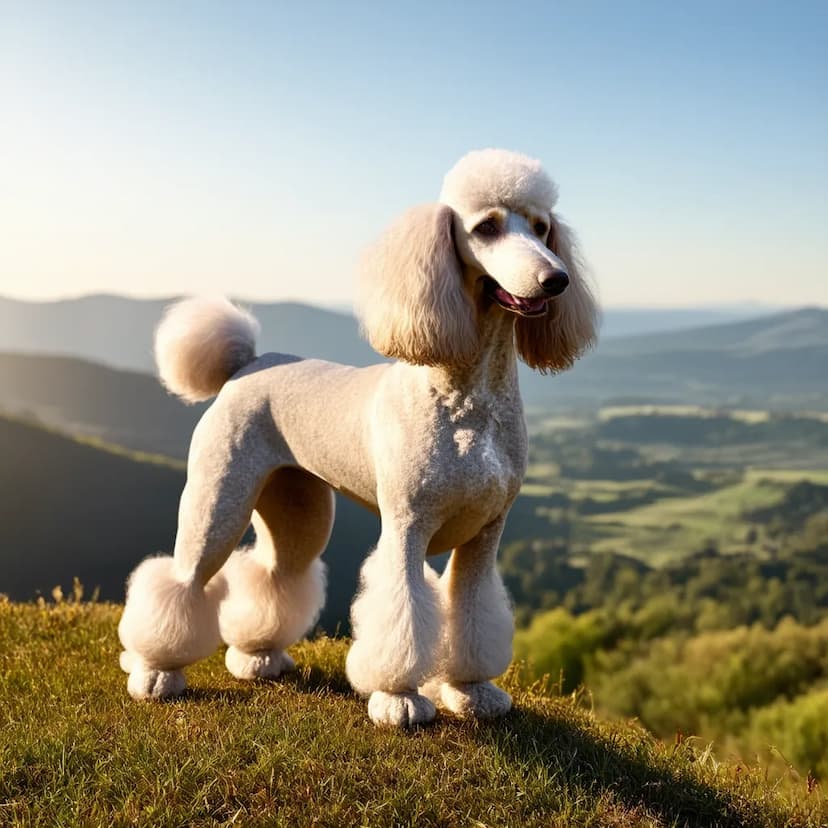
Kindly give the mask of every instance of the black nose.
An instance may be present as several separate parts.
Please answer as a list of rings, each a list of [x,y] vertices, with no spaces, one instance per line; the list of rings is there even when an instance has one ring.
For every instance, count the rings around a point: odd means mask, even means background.
[[[568,286],[570,281],[569,276],[566,271],[558,269],[551,269],[543,274],[539,279],[541,286],[547,294],[554,297],[559,295],[564,292]]]

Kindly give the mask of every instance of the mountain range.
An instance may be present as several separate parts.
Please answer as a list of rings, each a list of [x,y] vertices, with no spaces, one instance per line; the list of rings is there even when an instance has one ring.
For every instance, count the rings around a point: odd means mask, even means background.
[[[100,294],[75,299],[46,302],[32,302],[0,297],[0,352],[30,353],[73,356],[123,369],[146,372],[153,372],[152,335],[164,309],[174,298],[140,299]],[[330,310],[298,303],[240,303],[250,309],[261,323],[260,351],[278,351],[366,366],[381,359],[359,336],[357,321],[347,310]],[[612,309],[605,311],[602,320],[602,337],[607,339],[725,323],[762,313],[756,306],[730,308],[670,309]]]
[[[66,303],[33,304],[0,299],[0,411],[29,417],[59,428],[147,452],[183,458],[194,425],[204,406],[186,406],[167,395],[151,372],[151,335],[165,303],[109,297],[91,297]],[[680,403],[785,410],[828,410],[828,311],[815,307],[706,326],[603,339],[595,352],[588,354],[570,371],[558,376],[542,376],[521,366],[521,389],[527,408],[534,411],[589,409],[608,404]],[[380,359],[359,336],[356,320],[349,315],[302,305],[276,304],[253,308],[262,323],[260,352],[275,350],[364,365]],[[140,366],[130,369],[112,367],[125,362]]]
[[[154,371],[152,347],[153,332],[171,298],[146,300],[106,295],[94,295],[76,299],[51,302],[29,302],[0,297],[0,352],[74,356],[116,368],[149,373]],[[260,352],[278,351],[366,366],[380,359],[359,334],[356,320],[348,314],[296,303],[245,304],[261,322]]]

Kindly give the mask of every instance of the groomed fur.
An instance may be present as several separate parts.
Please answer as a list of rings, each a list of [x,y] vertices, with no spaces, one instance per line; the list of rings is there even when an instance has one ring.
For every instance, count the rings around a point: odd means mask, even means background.
[[[325,597],[325,567],[321,559],[315,559],[303,571],[279,571],[257,559],[252,549],[235,551],[214,579],[218,600],[218,622],[222,640],[248,654],[264,650],[284,650],[310,631],[318,619]]]
[[[346,672],[350,683],[358,693],[367,696],[376,691],[393,694],[414,691],[434,670],[437,657],[441,622],[439,599],[435,581],[426,563],[422,576],[408,583],[401,576],[396,562],[383,552],[381,544],[365,561],[361,570],[359,591],[351,610],[352,635],[354,640],[346,661]],[[405,612],[398,611],[401,605],[405,607]]]
[[[386,356],[421,365],[468,363],[477,354],[478,338],[474,310],[463,287],[463,280],[452,237],[454,212],[444,205],[430,204],[412,208],[404,214],[363,257],[357,309],[364,335],[378,352]]]
[[[259,329],[257,321],[249,314],[222,297],[210,298],[199,297],[183,300],[172,305],[167,309],[156,331],[155,338],[155,354],[161,381],[170,392],[191,403],[203,401],[215,396],[228,379],[255,358],[255,342]]]
[[[487,568],[478,566],[472,575],[465,574],[466,580],[472,580],[476,611],[470,612],[460,593],[467,587],[455,573],[458,563],[456,552],[450,560],[439,582],[444,623],[441,658],[438,667],[441,675],[450,677],[452,683],[476,682],[481,676],[492,677],[501,675],[511,662],[514,625],[511,603],[500,575],[494,566]]]
[[[557,201],[557,188],[548,176],[539,161],[528,156],[500,149],[484,149],[470,152],[461,159],[445,176],[439,201],[450,206],[461,215],[470,215],[497,204],[513,209],[533,208],[541,212],[547,212],[552,209]]]
[[[519,318],[515,325],[516,345],[519,356],[528,366],[542,373],[563,371],[571,368],[575,361],[597,343],[598,308],[589,286],[575,246],[572,231],[562,222],[553,216],[546,245],[563,261],[570,278],[569,287],[562,295],[551,301],[546,315],[538,318]]]
[[[122,660],[122,664],[138,660],[144,665],[163,670],[174,670],[210,656],[221,643],[214,599],[198,582],[181,581],[175,571],[174,558],[163,556],[147,559],[140,564],[129,578],[125,607],[118,629],[120,639],[126,651],[131,654]]]
[[[222,634],[229,645],[225,662],[233,675],[246,679],[276,677],[293,664],[284,649],[313,624],[324,597],[323,565],[317,560],[329,538],[333,514],[332,487],[349,494],[381,514],[380,543],[362,567],[360,589],[352,609],[353,642],[345,667],[354,690],[368,697],[369,716],[379,725],[410,726],[432,720],[436,703],[460,715],[495,716],[510,710],[510,696],[490,683],[509,663],[513,628],[510,606],[495,564],[503,526],[527,465],[527,437],[517,380],[517,356],[542,371],[566,369],[595,340],[596,310],[568,231],[554,216],[556,189],[537,161],[499,149],[468,154],[446,177],[441,204],[418,207],[406,214],[365,257],[359,305],[363,329],[376,349],[401,361],[364,369],[268,354],[237,375],[201,420],[195,432],[180,510],[174,559],[147,560],[132,577],[120,630],[130,693],[137,698],[169,698],[185,689],[182,667],[212,653]],[[188,400],[206,399],[252,358],[256,322],[225,300],[192,300],[173,307],[159,328],[156,346],[164,384]],[[428,553],[455,549],[441,580],[425,563]],[[550,300],[549,272],[567,270],[570,282],[565,292]],[[258,534],[254,549],[231,555],[252,518]],[[493,210],[503,226],[481,232],[480,223]],[[541,313],[543,318],[524,318],[519,312]],[[546,221],[553,227],[543,246]]]

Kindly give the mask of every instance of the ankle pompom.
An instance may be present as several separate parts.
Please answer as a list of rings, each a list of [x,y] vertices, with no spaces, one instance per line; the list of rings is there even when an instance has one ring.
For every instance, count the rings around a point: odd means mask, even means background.
[[[248,653],[264,650],[284,650],[312,629],[318,618],[325,599],[325,565],[317,558],[305,569],[299,572],[274,570],[258,560],[247,550],[240,550],[233,554],[210,586],[214,588],[217,601],[219,625],[222,641]]]
[[[182,582],[175,574],[173,557],[157,557],[144,560],[132,574],[128,582],[126,604],[119,626],[119,637],[126,650],[136,654],[145,665],[164,670],[174,670],[210,656],[221,642],[214,598],[197,582]]]

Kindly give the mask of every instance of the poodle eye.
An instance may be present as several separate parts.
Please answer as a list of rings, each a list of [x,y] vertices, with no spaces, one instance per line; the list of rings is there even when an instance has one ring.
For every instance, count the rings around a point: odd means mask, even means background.
[[[543,222],[538,221],[534,224],[533,228],[535,232],[538,236],[545,237],[548,231],[547,225]]]
[[[483,221],[474,227],[473,232],[484,237],[492,237],[499,234],[499,228],[495,220],[490,218]]]

